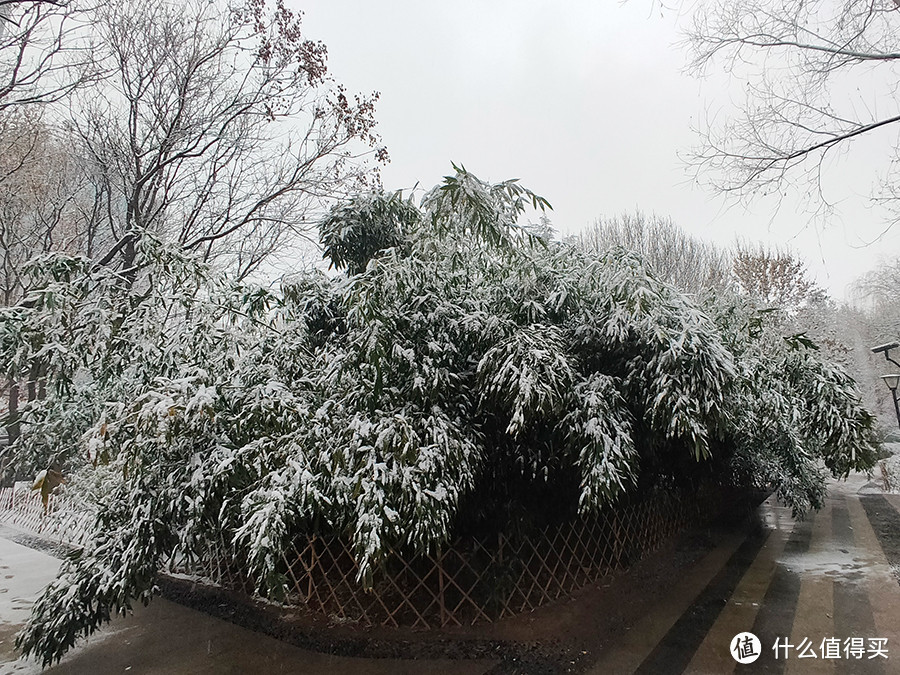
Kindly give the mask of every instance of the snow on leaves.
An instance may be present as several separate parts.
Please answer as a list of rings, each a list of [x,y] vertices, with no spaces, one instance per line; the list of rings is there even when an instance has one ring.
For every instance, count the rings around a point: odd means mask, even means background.
[[[713,306],[711,316],[691,299],[653,277],[639,258],[617,249],[599,258],[568,244],[552,243],[521,223],[526,206],[545,208],[547,202],[512,181],[491,186],[461,169],[416,205],[399,195],[363,195],[325,218],[321,236],[339,274],[300,273],[275,292],[235,285],[188,258],[145,239],[142,272],[131,282],[104,276],[89,264],[46,261],[47,279],[30,306],[6,310],[0,326],[0,350],[21,372],[49,357],[50,395],[24,412],[23,434],[14,448],[24,467],[58,462],[86,486],[93,471],[103,473],[106,489],[94,490],[98,513],[96,544],[67,566],[39,603],[20,641],[26,650],[54,658],[133,598],[148,598],[159,562],[170,554],[201,555],[215,542],[224,542],[254,577],[260,591],[279,598],[283,582],[282,553],[295,536],[337,533],[352,542],[363,584],[390,553],[435,550],[481,514],[469,506],[487,489],[504,496],[496,481],[566,486],[558,500],[586,512],[610,507],[662,465],[688,472],[716,464],[725,480],[773,483],[798,511],[816,504],[822,477],[815,464],[820,457],[838,475],[871,461],[871,417],[860,407],[850,380],[811,352],[734,327],[744,315]],[[60,438],[83,439],[60,453]],[[679,460],[660,464],[659,454]]]

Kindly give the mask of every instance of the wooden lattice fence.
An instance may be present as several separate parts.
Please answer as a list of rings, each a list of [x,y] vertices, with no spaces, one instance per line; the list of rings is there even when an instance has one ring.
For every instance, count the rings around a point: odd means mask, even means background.
[[[406,555],[392,550],[367,590],[357,580],[358,568],[348,544],[340,537],[309,536],[297,540],[282,557],[282,571],[287,581],[286,604],[301,605],[334,619],[372,625],[432,628],[486,622],[529,611],[567,595],[616,570],[626,568],[658,548],[675,533],[706,520],[721,511],[724,496],[716,489],[678,496],[662,489],[641,499],[620,504],[597,515],[535,529],[517,536],[464,537],[433,554]],[[46,510],[37,492],[4,488],[0,490],[0,521],[72,546],[83,546],[89,534],[93,516],[77,509],[64,495],[51,495]],[[169,573],[185,573],[221,587],[250,594],[256,590],[239,559],[224,542],[210,547],[201,560],[172,559],[169,564]]]
[[[357,581],[358,568],[348,545],[342,538],[315,536],[301,539],[289,548],[282,561],[288,589],[287,603],[302,605],[334,619],[373,625],[430,628],[488,622],[541,607],[615,571],[630,566],[659,547],[674,534],[691,525],[702,522],[720,510],[722,499],[720,491],[711,490],[680,497],[661,491],[596,515],[538,529],[516,537],[460,538],[437,553],[409,556],[393,550],[367,590]],[[252,593],[253,587],[238,565],[226,563],[225,546],[217,546],[202,565],[175,570],[204,577],[226,588]]]
[[[39,491],[32,491],[26,487],[12,488],[0,488],[0,523],[23,529],[56,542],[76,547],[83,547],[90,535],[93,515],[74,503],[64,494],[50,494],[46,508],[43,503]]]

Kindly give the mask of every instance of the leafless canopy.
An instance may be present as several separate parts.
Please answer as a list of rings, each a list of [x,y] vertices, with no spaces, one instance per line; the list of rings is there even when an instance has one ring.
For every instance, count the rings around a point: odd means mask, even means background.
[[[884,261],[862,276],[853,284],[851,297],[858,314],[857,321],[863,329],[868,331],[865,355],[873,357],[869,349],[872,345],[895,340],[900,334],[900,258],[892,258]],[[885,363],[882,355],[878,354],[872,361],[878,365],[878,370],[873,376],[879,375],[883,372],[881,364]],[[876,392],[882,393],[884,388],[881,382],[877,382]],[[892,422],[893,408],[889,405],[887,411]]]
[[[894,258],[883,262],[856,280],[852,288],[852,297],[857,305],[871,309],[878,313],[890,312],[893,316],[900,314],[900,258]],[[897,329],[896,323],[891,334],[895,333]]]
[[[71,139],[55,131],[41,120],[40,109],[31,106],[11,107],[0,113],[0,307],[15,304],[25,293],[27,285],[26,263],[36,256],[50,251],[90,255],[94,248],[92,223],[94,202],[89,181],[77,157],[71,153]]]
[[[728,253],[689,235],[669,218],[637,212],[601,219],[578,236],[579,243],[589,251],[601,253],[614,246],[620,246],[639,253],[651,266],[657,276],[687,293],[698,293],[711,290],[721,290],[731,285],[731,261]]]
[[[78,7],[70,0],[31,2],[0,1],[0,152],[0,191],[2,266],[11,270],[4,283],[5,305],[21,295],[21,263],[47,250],[81,254],[133,277],[137,272],[141,242],[148,236],[195,253],[239,279],[294,253],[326,201],[378,181],[366,157],[385,158],[373,131],[376,95],[351,97],[328,76],[325,45],[307,38],[301,27],[301,14],[288,9],[282,0],[112,0]],[[62,246],[62,228],[72,230]]]
[[[273,8],[262,1],[228,5],[219,2],[152,0],[136,3],[114,0],[96,11],[95,28],[104,77],[78,90],[72,99],[71,124],[83,152],[93,163],[101,231],[109,244],[99,260],[106,265],[117,261],[125,270],[134,263],[135,245],[147,231],[229,267],[239,279],[307,233],[311,214],[321,202],[365,181],[370,177],[355,160],[378,140],[373,136],[375,95],[353,99],[328,80],[325,45],[306,39],[300,29],[300,17],[277,2]]]
[[[0,112],[12,106],[51,102],[61,99],[86,79],[97,75],[93,67],[89,42],[75,37],[84,33],[83,15],[75,0],[0,0]]]
[[[720,64],[745,86],[746,95],[740,114],[721,123],[714,119],[700,131],[703,142],[691,159],[701,175],[716,190],[744,199],[767,193],[784,194],[789,187],[798,189],[819,209],[828,210],[830,203],[822,188],[824,161],[834,150],[848,150],[860,137],[882,131],[895,134],[884,141],[892,154],[892,174],[897,166],[896,123],[900,121],[900,106],[896,96],[900,75],[900,12],[895,0],[749,0],[745,2],[711,2],[702,4],[695,14],[688,41],[694,72],[702,73],[714,63]],[[888,174],[874,197],[890,206],[899,201],[895,183]]]
[[[778,308],[790,313],[812,303],[822,303],[826,297],[824,291],[809,278],[805,263],[789,251],[770,247],[760,244],[737,243],[733,252],[733,272],[741,292],[754,300],[762,306]]]

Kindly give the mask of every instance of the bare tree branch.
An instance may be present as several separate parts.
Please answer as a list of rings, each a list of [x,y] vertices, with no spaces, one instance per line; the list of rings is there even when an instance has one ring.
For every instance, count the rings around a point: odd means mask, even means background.
[[[378,143],[373,131],[375,96],[351,99],[327,78],[324,46],[307,40],[300,31],[299,17],[278,4],[269,11],[261,3],[245,8],[192,0],[186,3],[154,0],[139,5],[118,1],[98,9],[95,24],[105,77],[75,94],[73,124],[84,145],[86,155],[93,158],[119,204],[102,228],[114,234],[112,246],[98,260],[132,268],[142,232],[151,232],[191,249],[206,247],[208,260],[227,265],[238,258],[244,243],[254,239],[254,267],[263,264],[269,254],[290,243],[313,209],[320,208],[323,200],[370,179],[371,173],[358,159]]]
[[[0,111],[11,106],[46,104],[61,100],[83,83],[100,75],[94,65],[90,46],[83,21],[83,11],[74,1],[32,0],[15,1],[3,0],[0,4],[0,65]]]
[[[692,54],[692,70],[702,74],[715,64],[721,64],[732,77],[744,83],[745,97],[736,113],[712,119],[699,129],[701,144],[687,159],[696,170],[698,179],[717,191],[748,200],[758,195],[795,189],[826,213],[832,206],[823,189],[824,158],[833,148],[852,149],[856,140],[900,122],[900,104],[891,91],[900,81],[894,69],[900,53],[900,13],[895,3],[870,0],[783,0],[751,0],[739,3],[704,3],[696,13],[686,42]],[[900,200],[898,188],[885,182],[878,201]],[[883,81],[884,89],[851,88],[848,84],[865,75],[874,88]],[[892,157],[897,157],[897,146],[887,144]]]

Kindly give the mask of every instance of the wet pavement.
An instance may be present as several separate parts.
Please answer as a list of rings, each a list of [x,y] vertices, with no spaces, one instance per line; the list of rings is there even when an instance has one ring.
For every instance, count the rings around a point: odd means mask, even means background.
[[[656,582],[643,584],[641,565],[612,583],[639,588],[634,608],[604,601],[605,583],[580,596],[525,617],[531,623],[523,637],[537,642],[569,639],[585,658],[571,666],[573,672],[666,674],[671,673],[900,673],[900,586],[890,566],[900,567],[900,495],[883,495],[861,474],[842,482],[831,482],[825,508],[799,523],[770,497],[758,508],[756,526],[723,531],[685,563],[672,564]],[[129,617],[116,621],[45,673],[347,673],[399,675],[405,673],[528,673],[528,667],[497,661],[370,659],[331,656],[299,648],[160,598]],[[36,664],[14,659],[12,636],[27,616],[30,601],[55,572],[58,562],[52,557],[5,539],[0,529],[0,673],[41,673]],[[758,657],[753,663],[737,664],[731,650],[736,634],[751,631],[759,640]],[[503,622],[479,629],[485,636],[503,633]],[[576,627],[587,636],[596,627],[595,636],[579,645]],[[670,547],[659,552],[656,557],[676,556],[678,549]]]
[[[104,675],[108,673],[205,675],[271,673],[346,675],[414,675],[420,673],[434,673],[452,675],[478,675],[495,666],[493,661],[366,659],[333,656],[305,650],[161,598],[155,598],[148,607],[137,606],[133,615],[118,618],[64,657],[58,665],[42,671],[38,663],[16,657],[13,637],[27,618],[31,604],[41,589],[55,577],[60,562],[48,555],[0,537],[0,662],[0,675],[64,675]]]
[[[900,673],[900,587],[890,565],[897,565],[900,539],[899,495],[882,495],[868,488],[866,476],[855,475],[845,482],[831,482],[825,508],[799,523],[790,517],[790,511],[769,498],[760,506],[759,515],[765,527],[738,542],[723,543],[673,583],[673,589],[691,588],[690,592],[667,594],[660,607],[626,630],[626,639],[606,650],[587,672],[599,675],[605,673]],[[738,663],[730,651],[736,635],[750,631],[760,640],[759,655],[752,663]]]

